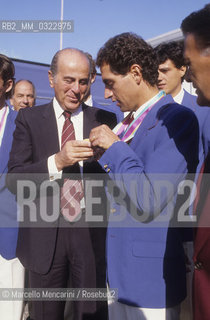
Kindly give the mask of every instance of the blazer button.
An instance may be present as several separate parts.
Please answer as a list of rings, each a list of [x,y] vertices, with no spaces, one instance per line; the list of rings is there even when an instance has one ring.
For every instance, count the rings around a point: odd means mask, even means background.
[[[194,269],[199,271],[203,269],[203,264],[201,262],[197,261],[196,261],[194,265]]]

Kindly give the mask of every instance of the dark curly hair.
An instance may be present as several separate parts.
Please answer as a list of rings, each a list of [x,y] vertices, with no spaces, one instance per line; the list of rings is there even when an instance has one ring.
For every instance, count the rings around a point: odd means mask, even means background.
[[[200,48],[204,49],[210,46],[210,4],[206,4],[202,10],[196,11],[192,13],[183,20],[181,24],[181,28],[184,34],[191,33],[196,37],[197,44],[201,47]]]
[[[152,86],[156,85],[158,77],[158,66],[156,54],[153,48],[148,44],[139,36],[133,33],[122,33],[108,40],[104,45],[99,51],[97,55],[96,63],[100,68],[104,63],[109,65],[112,72],[123,75],[127,74],[133,64],[138,64],[141,68],[142,78]]]
[[[174,64],[177,69],[180,69],[181,67],[186,65],[186,62],[184,56],[184,42],[182,41],[173,41],[166,43],[162,43],[160,44],[154,49],[157,55],[159,65],[165,62],[166,60],[170,59]]]
[[[8,80],[12,80],[14,86],[15,77],[14,79],[15,72],[15,68],[13,63],[11,59],[6,56],[2,54],[0,54],[0,76],[2,79],[5,85]],[[7,99],[11,98],[12,90],[12,88],[10,91],[5,94],[5,98]]]

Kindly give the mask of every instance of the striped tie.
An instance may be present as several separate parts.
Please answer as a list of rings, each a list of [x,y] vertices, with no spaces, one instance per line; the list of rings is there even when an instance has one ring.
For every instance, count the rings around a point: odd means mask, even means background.
[[[78,220],[80,212],[81,212],[80,202],[81,200],[84,196],[82,184],[81,180],[76,180],[64,179],[64,183],[62,188],[61,189],[61,212],[66,219],[67,220],[71,222],[77,220]],[[71,140],[75,140],[75,133],[73,124],[70,118],[71,118],[71,113],[67,111],[64,111],[65,121],[63,127],[62,135],[61,148],[63,148],[66,142]]]

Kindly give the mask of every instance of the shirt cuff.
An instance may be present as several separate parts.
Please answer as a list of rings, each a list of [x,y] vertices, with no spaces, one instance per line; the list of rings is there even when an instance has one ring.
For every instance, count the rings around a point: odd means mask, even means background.
[[[49,177],[50,181],[55,181],[53,180],[61,179],[62,175],[62,170],[60,171],[58,171],[55,161],[55,154],[51,156],[48,159],[48,167]]]

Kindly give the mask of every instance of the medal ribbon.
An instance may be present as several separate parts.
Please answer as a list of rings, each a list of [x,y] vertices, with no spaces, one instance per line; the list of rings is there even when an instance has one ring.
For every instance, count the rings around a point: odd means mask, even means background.
[[[164,91],[160,91],[157,95],[148,101],[145,106],[136,118],[129,124],[129,121],[132,114],[132,112],[128,114],[128,116],[119,123],[113,130],[114,133],[119,136],[119,135],[123,134],[121,138],[122,141],[126,142],[132,139],[134,136],[138,128],[148,113],[156,103],[166,95]]]
[[[6,106],[1,120],[0,125],[0,132],[1,132],[4,122],[7,111],[8,106]]]

